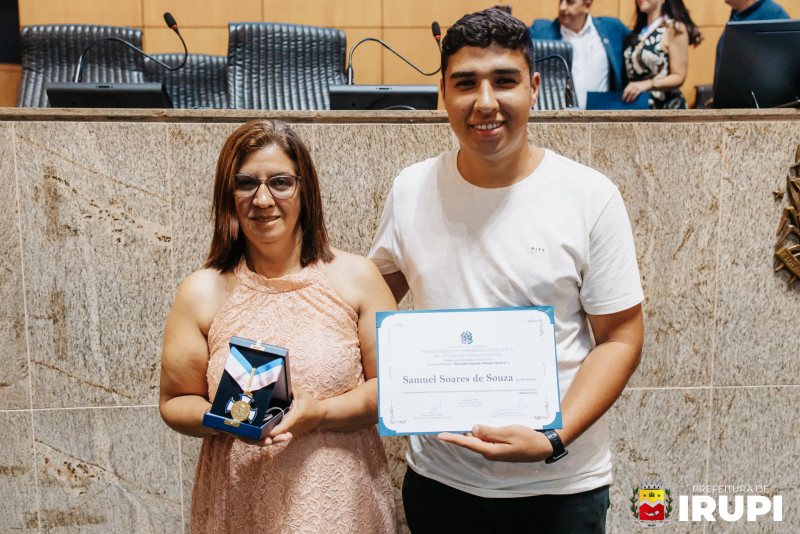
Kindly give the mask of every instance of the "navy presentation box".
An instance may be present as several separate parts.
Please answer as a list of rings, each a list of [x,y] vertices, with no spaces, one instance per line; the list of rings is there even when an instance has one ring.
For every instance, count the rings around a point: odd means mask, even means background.
[[[278,424],[289,410],[292,401],[291,384],[288,357],[288,349],[239,337],[232,337],[229,343],[230,349],[223,374],[210,410],[203,416],[203,425],[230,433],[240,435],[254,439],[262,439]]]

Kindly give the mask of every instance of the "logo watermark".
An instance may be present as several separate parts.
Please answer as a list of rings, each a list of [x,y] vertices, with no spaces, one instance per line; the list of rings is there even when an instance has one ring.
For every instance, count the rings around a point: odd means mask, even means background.
[[[669,519],[673,510],[671,494],[670,490],[665,488],[660,480],[647,480],[642,482],[641,488],[633,488],[633,494],[629,499],[631,503],[630,509],[634,517],[634,523],[646,528],[651,528],[660,527],[670,523]]]
[[[770,492],[769,486],[764,484],[751,485],[743,484],[732,484],[728,485],[692,485],[692,495],[680,495],[679,500],[679,520],[683,522],[721,521],[732,522],[744,520],[751,522],[759,520],[763,515],[766,520],[771,515],[772,522],[782,522],[782,495],[776,495],[771,498],[765,494]]]
[[[681,494],[677,498],[677,506],[673,507],[673,493],[656,477],[641,482],[641,487],[634,488],[629,499],[629,507],[634,523],[644,528],[662,527],[676,520],[675,510],[677,510],[677,522],[713,522],[764,521],[781,522],[783,518],[783,503],[781,495],[773,495],[769,485],[763,484],[754,484],[693,485],[690,495]]]

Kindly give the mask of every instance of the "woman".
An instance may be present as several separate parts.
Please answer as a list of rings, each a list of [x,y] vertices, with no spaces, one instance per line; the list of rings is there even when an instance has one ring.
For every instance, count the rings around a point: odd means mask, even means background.
[[[160,406],[162,418],[173,430],[204,439],[196,473],[191,512],[191,532],[395,532],[393,497],[384,450],[376,431],[377,409],[375,311],[396,309],[393,296],[370,260],[329,247],[316,172],[307,148],[288,126],[278,121],[254,121],[241,126],[226,140],[217,163],[213,204],[215,228],[205,268],[190,275],[180,287],[166,325],[163,343]],[[294,402],[288,416],[262,441],[243,439],[201,425],[221,379],[232,335],[288,347]]]
[[[636,100],[642,93],[649,92],[649,109],[686,109],[686,102],[679,89],[685,80],[688,68],[688,48],[690,44],[695,46],[701,42],[702,38],[700,30],[693,22],[682,0],[636,0],[636,21],[632,32],[626,39],[623,53],[628,83],[623,92],[623,101],[630,102]]]

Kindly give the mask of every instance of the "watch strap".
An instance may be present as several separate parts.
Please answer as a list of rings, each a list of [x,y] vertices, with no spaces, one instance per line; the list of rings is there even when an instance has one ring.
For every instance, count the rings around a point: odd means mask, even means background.
[[[550,442],[553,448],[553,454],[544,460],[546,464],[550,464],[559,460],[568,454],[568,453],[556,431],[552,429],[546,429],[537,431],[545,435]]]

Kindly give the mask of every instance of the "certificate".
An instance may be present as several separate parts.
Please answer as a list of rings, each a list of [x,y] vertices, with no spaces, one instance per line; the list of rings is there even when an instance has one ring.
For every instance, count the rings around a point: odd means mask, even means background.
[[[561,420],[553,311],[552,305],[531,307],[482,309],[381,312],[377,313],[379,432],[382,436],[438,433],[444,431],[462,433],[470,431],[474,424],[497,426],[520,424],[539,429],[562,427]]]

